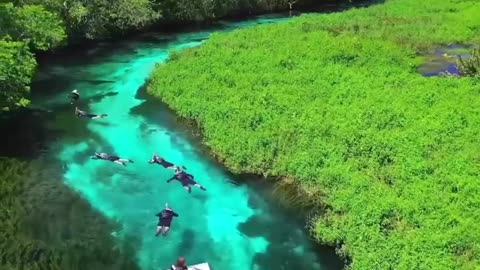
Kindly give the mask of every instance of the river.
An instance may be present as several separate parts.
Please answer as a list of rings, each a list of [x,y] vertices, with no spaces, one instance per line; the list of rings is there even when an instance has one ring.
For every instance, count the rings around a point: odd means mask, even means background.
[[[208,262],[213,270],[218,269],[240,270],[253,269],[277,270],[284,269],[341,269],[342,264],[331,249],[318,247],[310,239],[303,223],[290,212],[277,206],[274,199],[269,197],[268,192],[257,186],[238,181],[208,156],[186,126],[162,104],[154,101],[140,91],[156,63],[165,62],[171,49],[180,49],[200,45],[213,31],[227,31],[263,23],[280,23],[288,18],[277,15],[270,15],[239,22],[222,22],[215,27],[205,30],[172,34],[147,33],[132,39],[112,43],[104,42],[87,48],[66,50],[43,61],[33,85],[33,106],[53,112],[48,126],[61,131],[61,138],[50,143],[50,153],[64,168],[63,180],[66,185],[77,193],[101,214],[120,225],[111,235],[120,243],[127,241],[134,246],[136,260],[142,270],[165,269],[180,255],[185,256],[189,264]],[[195,179],[207,188],[206,192],[194,187],[191,194],[187,193],[178,182],[165,183],[172,175],[172,171],[147,163],[154,151],[171,162],[186,166]],[[162,210],[166,202],[181,216],[173,220],[172,229],[167,237],[154,237],[157,221],[155,214]],[[75,88],[82,94],[78,107],[89,112],[109,114],[106,118],[98,120],[79,119],[74,116],[74,105],[68,104],[67,95]],[[113,153],[136,162],[125,167],[109,162],[90,159],[94,152]]]

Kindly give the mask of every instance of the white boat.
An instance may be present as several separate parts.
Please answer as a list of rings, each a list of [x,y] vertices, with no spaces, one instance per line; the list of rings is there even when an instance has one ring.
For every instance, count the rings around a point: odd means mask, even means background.
[[[211,270],[208,263],[200,263],[202,264],[191,265],[193,266],[188,266],[188,270]]]

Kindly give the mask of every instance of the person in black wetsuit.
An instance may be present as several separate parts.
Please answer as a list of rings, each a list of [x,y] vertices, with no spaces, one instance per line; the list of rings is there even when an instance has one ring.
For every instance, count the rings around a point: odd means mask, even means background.
[[[72,91],[70,95],[71,104],[75,103],[76,102],[77,102],[80,97],[80,95],[76,89]]]
[[[167,236],[166,235],[170,229],[171,223],[173,219],[173,217],[178,217],[179,215],[175,212],[166,204],[164,210],[155,215],[159,218],[159,221],[157,227],[157,231],[155,236],[159,236],[162,232],[163,230],[163,236]]]
[[[75,111],[75,115],[78,117],[83,117],[93,119],[103,118],[109,115],[105,114],[99,114],[101,115],[86,113],[85,111],[79,110],[76,106]]]
[[[148,162],[151,164],[155,163],[160,165],[164,167],[165,168],[169,169],[173,169],[175,168],[174,164],[167,161],[161,157],[156,154],[158,153],[154,153],[152,159]]]
[[[175,166],[175,175],[171,178],[167,180],[167,183],[169,183],[173,180],[178,180],[186,190],[190,193],[191,193],[191,187],[192,185],[197,187],[203,190],[204,191],[206,191],[206,188],[194,181],[194,176],[185,172],[186,171],[181,170],[179,166]]]
[[[105,153],[95,153],[94,157],[93,155],[92,158],[93,159],[99,159],[111,161],[118,164],[125,166],[127,166],[126,164],[127,162],[134,163],[132,160],[128,159],[123,159],[119,157],[114,155],[110,155]]]

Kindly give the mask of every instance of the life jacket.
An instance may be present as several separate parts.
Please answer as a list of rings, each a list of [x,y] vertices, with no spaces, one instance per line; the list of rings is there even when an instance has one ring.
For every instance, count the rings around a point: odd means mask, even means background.
[[[172,218],[173,214],[173,212],[168,210],[165,210],[161,212],[161,218],[164,219],[168,219]]]

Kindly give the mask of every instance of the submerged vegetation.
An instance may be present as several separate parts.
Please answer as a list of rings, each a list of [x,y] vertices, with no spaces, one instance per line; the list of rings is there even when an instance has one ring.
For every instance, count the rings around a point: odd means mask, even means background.
[[[480,185],[478,181],[480,156],[480,82],[475,77],[423,77],[415,71],[421,60],[417,54],[445,44],[470,44],[480,42],[480,2],[465,0],[389,0],[384,4],[335,14],[307,15],[285,23],[257,27],[224,34],[215,34],[202,46],[186,50],[167,63],[157,67],[149,81],[148,92],[160,98],[184,117],[194,119],[202,129],[205,142],[220,160],[236,173],[253,173],[284,178],[287,184],[293,181],[303,190],[288,195],[299,204],[297,193],[306,196],[307,203],[320,202],[327,212],[312,221],[312,231],[319,241],[337,246],[339,253],[351,259],[350,269],[476,269],[480,263]]]
[[[44,174],[51,173],[41,169],[42,165],[5,158],[0,158],[0,226],[0,269],[30,269],[34,270],[77,269],[99,270],[108,269],[115,270],[120,269],[131,270],[138,269],[132,257],[123,256],[124,249],[112,250],[113,244],[108,231],[111,226],[95,216],[89,206],[79,198],[75,198],[60,181],[56,182],[50,179],[45,180]]]

